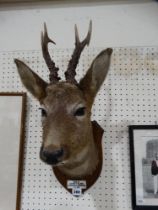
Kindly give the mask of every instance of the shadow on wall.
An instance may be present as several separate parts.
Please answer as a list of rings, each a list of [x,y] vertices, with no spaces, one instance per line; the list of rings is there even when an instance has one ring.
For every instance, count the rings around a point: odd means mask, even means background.
[[[70,7],[74,7],[91,6],[108,5],[112,5],[131,4],[137,4],[151,2],[151,0],[96,0],[98,1],[94,0],[45,0],[47,1],[41,0],[0,0],[0,4],[2,8],[3,5],[3,9],[4,11],[6,7],[7,11],[9,7],[9,9],[23,9],[25,6],[25,9],[29,8],[30,9],[31,7],[35,9],[42,8],[42,9],[50,7],[56,8],[65,7],[63,8]]]

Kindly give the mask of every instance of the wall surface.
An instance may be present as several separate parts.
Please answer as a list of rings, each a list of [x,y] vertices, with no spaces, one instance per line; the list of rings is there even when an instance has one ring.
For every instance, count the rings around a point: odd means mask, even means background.
[[[44,20],[47,24],[50,36],[52,37],[57,44],[56,48],[70,48],[74,46],[74,24],[77,23],[82,38],[87,31],[89,20],[92,19],[93,23],[93,32],[91,44],[92,47],[121,46],[151,46],[158,45],[158,11],[158,3],[149,1],[137,1],[137,3],[134,1],[108,1],[97,3],[92,2],[92,3],[74,3],[70,2],[62,3],[33,4],[29,6],[27,4],[14,6],[0,6],[0,51],[9,50],[25,50],[40,49],[40,33],[43,27]]]
[[[41,122],[38,102],[28,93],[27,115],[25,149],[25,159],[21,210],[81,210],[79,209],[88,210],[131,210],[131,190],[130,167],[128,132],[128,125],[133,124],[153,124],[157,121],[158,111],[158,99],[157,95],[158,91],[158,38],[158,3],[149,1],[119,1],[113,2],[109,1],[97,3],[94,2],[90,3],[48,3],[44,3],[28,5],[5,5],[0,7],[0,63],[1,67],[0,72],[0,91],[26,91],[22,85],[13,62],[14,57],[24,60],[28,64],[46,80],[48,77],[40,49],[40,34],[44,20],[47,24],[50,36],[58,44],[50,48],[56,62],[60,66],[62,76],[74,46],[74,24],[77,23],[81,36],[84,37],[87,32],[89,20],[93,20],[93,33],[90,48],[85,50],[78,68],[78,75],[77,79],[83,75],[94,57],[101,50],[106,47],[114,47],[114,51],[111,68],[106,82],[104,84],[96,100],[93,109],[93,119],[98,121],[105,131],[103,140],[104,156],[104,162],[102,174],[95,185],[81,198],[75,198],[64,190],[54,177],[51,168],[43,163],[39,159],[39,151],[41,144]]]

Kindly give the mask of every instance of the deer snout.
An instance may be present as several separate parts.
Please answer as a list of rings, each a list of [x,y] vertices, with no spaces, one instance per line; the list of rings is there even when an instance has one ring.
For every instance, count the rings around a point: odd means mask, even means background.
[[[51,149],[41,147],[40,154],[40,158],[46,163],[52,165],[56,165],[63,160],[62,159],[62,158],[64,154],[64,149],[62,148],[54,150],[49,150]]]

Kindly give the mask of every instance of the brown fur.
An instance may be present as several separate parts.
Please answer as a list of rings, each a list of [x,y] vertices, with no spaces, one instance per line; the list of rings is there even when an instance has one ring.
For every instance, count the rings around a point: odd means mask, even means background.
[[[61,171],[62,169],[67,173],[71,168],[71,173],[78,168],[81,162],[94,159],[96,159],[97,153],[95,151],[92,134],[92,130],[90,118],[91,111],[91,107],[88,106],[88,101],[86,101],[85,97],[82,91],[78,87],[74,85],[69,83],[62,82],[55,85],[48,86],[47,91],[47,97],[43,101],[42,105],[44,106],[47,111],[48,115],[47,119],[43,119],[43,146],[46,148],[50,146],[50,145],[55,148],[59,148],[63,147],[65,150],[65,155],[61,161],[64,164],[60,167]],[[80,117],[74,117],[74,112],[76,111],[76,107],[81,104],[86,108],[85,115]],[[83,148],[87,150],[84,155],[84,156],[80,158]],[[85,171],[85,169],[80,171],[81,172]],[[94,167],[96,161],[94,160]],[[53,138],[55,143],[53,144]],[[88,168],[86,169],[90,172]],[[79,173],[77,171],[76,175]]]

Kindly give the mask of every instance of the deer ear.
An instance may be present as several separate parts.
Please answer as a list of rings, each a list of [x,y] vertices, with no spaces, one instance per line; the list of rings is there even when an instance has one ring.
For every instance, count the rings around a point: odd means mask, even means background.
[[[30,93],[40,101],[46,96],[46,88],[48,84],[43,80],[35,73],[23,62],[17,59],[13,60],[15,61],[21,80],[23,84],[27,89]]]
[[[109,69],[111,55],[113,50],[110,48],[106,48],[108,49],[104,50],[97,55],[97,56],[93,61],[90,68],[89,69],[86,74],[81,80],[79,86],[80,84],[80,87],[83,91],[85,95],[92,104],[94,99],[94,98],[101,86],[104,81]]]

